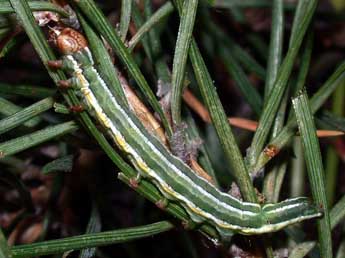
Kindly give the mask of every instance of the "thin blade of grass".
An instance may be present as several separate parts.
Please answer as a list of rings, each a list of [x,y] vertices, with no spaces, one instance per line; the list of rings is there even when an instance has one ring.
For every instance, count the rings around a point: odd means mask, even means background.
[[[301,25],[299,22],[303,17],[305,14],[305,8],[307,8],[308,4],[308,0],[300,0],[302,1],[298,1],[297,4],[296,10],[294,16],[293,23],[291,31],[290,42],[289,40],[289,45],[293,44],[293,43],[300,32]]]
[[[317,223],[318,227],[319,242],[320,246],[321,257],[330,258],[332,257],[332,250],[331,227],[325,187],[324,173],[321,154],[318,140],[311,110],[306,93],[304,92],[292,100],[302,141],[302,143],[305,155],[308,175],[311,187],[313,198],[317,206],[323,208],[323,218],[319,219]]]
[[[305,193],[305,174],[306,174],[305,170],[304,153],[303,151],[301,142],[299,138],[295,137],[292,142],[294,157],[291,158],[291,177],[290,190],[290,194],[291,198],[294,198],[299,196],[303,196]]]
[[[154,28],[152,28],[148,33],[148,37],[150,44],[150,45],[152,52],[153,62],[156,62],[159,57],[160,59],[161,49],[161,44],[157,37],[158,31],[158,29]],[[145,20],[148,20],[153,14],[153,2],[150,0],[144,0],[144,4],[143,15],[145,18]],[[160,25],[160,30],[166,26],[168,25],[162,19],[162,23]]]
[[[270,0],[245,0],[247,1],[239,0],[208,0],[209,3],[211,7],[218,8],[222,8],[231,9],[235,7],[238,8],[263,8],[272,7],[274,1]],[[296,5],[293,1],[293,3],[285,2],[284,5],[284,9],[288,10],[292,10],[296,9]]]
[[[330,213],[331,221],[331,225],[332,229],[336,227],[339,223],[343,221],[345,217],[345,196],[344,196],[335,204]]]
[[[58,125],[52,126],[46,128],[24,136],[20,137],[4,142],[0,144],[0,158],[15,154],[19,152],[38,145],[45,142],[60,136],[68,134],[75,131],[79,128],[74,121],[70,121]]]
[[[259,116],[261,112],[262,106],[262,98],[256,89],[252,85],[242,69],[227,46],[223,46],[219,49],[220,55],[228,71],[236,83],[244,97],[254,112]]]
[[[70,114],[71,112],[71,110],[65,105],[61,103],[56,103],[58,102],[54,103],[53,108],[54,108],[54,112],[62,114]]]
[[[263,66],[256,61],[246,50],[242,48],[242,46],[238,44],[224,31],[215,23],[212,20],[212,18],[207,10],[201,9],[201,16],[204,21],[202,25],[208,29],[207,32],[214,37],[217,43],[222,43],[225,47],[229,48],[231,52],[239,63],[248,71],[254,73],[262,79],[265,79],[266,75],[266,72]]]
[[[22,111],[22,108],[11,102],[5,99],[0,97],[0,114],[2,114],[6,116],[11,116],[17,113],[18,112]],[[40,123],[41,119],[37,117],[34,117],[30,119],[23,123],[23,125],[30,128],[34,127],[38,124]]]
[[[29,6],[32,11],[50,11],[58,13],[64,17],[68,17],[68,13],[62,8],[53,3],[40,1],[28,1]],[[12,13],[15,12],[10,3],[8,2],[10,1],[0,1],[0,14]]]
[[[7,245],[7,241],[0,227],[0,258],[10,258],[12,256],[11,253],[9,246]]]
[[[73,167],[73,155],[68,155],[54,160],[50,162],[43,166],[41,171],[43,174],[47,174],[55,172],[71,172]]]
[[[222,8],[242,7],[244,8],[249,7],[253,8],[264,7],[268,7],[272,5],[272,1],[268,0],[248,0],[244,1],[240,0],[209,0],[209,2],[213,7]]]
[[[301,63],[299,67],[298,77],[297,78],[297,82],[294,88],[293,87],[293,91],[292,95],[294,96],[301,90],[302,90],[305,84],[310,66],[311,58],[313,49],[313,45],[314,35],[313,31],[309,31],[307,34],[303,53],[301,57]]]
[[[131,39],[128,44],[129,46],[129,51],[133,51],[135,47],[141,40],[146,34],[149,31],[156,25],[160,23],[162,19],[164,19],[168,16],[173,12],[174,8],[171,2],[167,2],[154,13],[138,30],[134,36]]]
[[[272,17],[272,21],[270,41],[269,52],[267,66],[267,71],[265,83],[264,99],[267,99],[277,77],[278,71],[281,63],[282,55],[284,23],[283,0],[273,0]]]
[[[143,37],[141,41],[143,44],[145,52],[148,57],[152,57],[152,61],[158,78],[157,84],[159,84],[166,88],[170,89],[171,85],[170,86],[171,80],[171,72],[163,55],[162,49],[159,32],[155,26],[151,26],[150,31]],[[140,28],[144,26],[144,24],[141,15],[137,12],[135,12],[134,16],[138,16],[138,21],[136,24],[138,27],[140,24]],[[146,15],[148,19],[147,22],[151,20],[155,14],[151,15],[153,16],[148,15],[152,12],[150,10],[146,10]],[[145,9],[151,9],[150,1],[145,1]],[[172,2],[167,2],[162,8],[167,5],[173,8]],[[147,42],[151,42],[152,49],[147,46]],[[134,8],[136,10],[139,8],[135,5]],[[141,21],[143,23],[138,22]]]
[[[313,45],[314,33],[311,28],[308,30],[304,45],[304,50],[301,59],[300,63],[301,62],[298,73],[297,80],[297,81],[293,88],[292,86],[291,93],[292,96],[296,96],[298,92],[300,92],[303,88],[305,86],[308,73],[310,66],[311,58],[313,49]],[[297,26],[294,26],[292,30],[292,34],[290,39],[290,43],[292,42],[292,38],[294,38],[296,33],[298,33]],[[289,114],[288,116],[288,120],[294,117],[294,113],[292,109],[291,109]],[[297,13],[294,19],[297,20],[296,17],[300,17],[302,15]],[[301,1],[297,4],[300,4],[304,1]],[[300,8],[297,8],[297,11],[300,11]]]
[[[147,225],[135,227],[126,229],[122,229],[92,234],[88,234],[55,240],[46,241],[38,243],[15,246],[11,248],[12,258],[26,258],[39,256],[66,252],[72,250],[79,250],[84,248],[88,248],[113,244],[122,243],[142,238],[147,237],[167,231],[173,228],[173,225],[169,222],[163,221]]]
[[[149,35],[144,35],[141,40],[141,42],[145,51],[146,55],[150,62],[153,62],[153,49],[152,49]],[[145,21],[136,3],[132,8],[132,16],[136,27],[139,28],[143,26],[145,22]],[[129,48],[128,47],[129,52],[131,52],[133,51]]]
[[[269,47],[265,40],[260,34],[254,33],[249,33],[244,36],[250,45],[257,53],[262,60],[267,60],[268,53],[269,51]]]
[[[334,146],[330,145],[328,148],[326,156],[326,188],[328,203],[329,207],[333,205],[337,188],[338,169],[340,161],[338,155],[334,149]],[[340,87],[337,88],[333,95],[332,108],[332,112],[336,115],[342,117],[344,116],[344,112],[345,106],[344,102],[345,94],[345,80],[343,80]]]
[[[55,94],[57,90],[43,87],[34,86],[28,85],[13,85],[4,83],[0,83],[0,94],[11,95],[18,96],[22,96],[28,98],[39,99],[49,97]]]
[[[21,41],[22,38],[15,36],[10,39],[1,47],[0,54],[0,60],[6,56],[9,53],[16,47],[18,46]]]
[[[267,175],[264,180],[263,192],[266,197],[268,202],[278,202],[279,196],[283,181],[286,172],[287,164],[287,160],[280,159],[276,164],[270,171],[268,171]],[[284,125],[286,109],[288,98],[288,92],[286,92],[282,100],[281,105],[277,113],[272,129],[271,138],[274,138],[280,131]]]
[[[292,71],[293,65],[306,32],[309,26],[317,5],[317,0],[310,0],[303,9],[305,15],[299,20],[298,33],[291,44],[277,75],[277,78],[267,101],[266,101],[260,118],[258,127],[252,141],[247,158],[249,163],[250,172],[252,172],[255,165],[267,139],[267,137],[270,131],[277,112],[291,73]]]
[[[345,77],[345,62],[342,62],[322,87],[315,93],[311,99],[311,106],[312,110],[314,113],[324,104],[331,94],[335,91],[337,87],[343,85],[342,82],[344,81]]]
[[[230,11],[231,15],[235,21],[241,24],[244,24],[246,22],[246,18],[244,14],[243,10],[240,10],[242,9],[236,6],[231,7],[233,8],[229,8],[229,13]]]
[[[133,0],[122,0],[121,3],[121,7],[120,26],[120,36],[123,42],[125,42],[128,31],[131,18],[132,8]]]
[[[232,52],[234,56],[237,60],[246,70],[255,74],[261,79],[264,79],[266,75],[266,72],[262,65],[257,62],[247,51],[243,49],[240,45],[233,42],[233,45],[231,46],[233,50]]]
[[[181,111],[182,95],[184,84],[184,80],[186,71],[186,67],[188,52],[190,45],[198,4],[198,0],[186,0],[183,5],[182,12],[180,16],[180,24],[176,43],[174,57],[173,61],[172,78],[171,101],[171,111],[172,119],[175,126],[181,123]]]
[[[345,117],[341,116],[338,116],[334,114],[329,111],[326,110],[321,112],[317,116],[317,118],[321,124],[323,129],[324,128],[330,130],[337,130],[345,132]]]
[[[306,256],[315,246],[315,242],[311,241],[307,242],[304,242],[295,246],[289,255],[289,258],[302,258]]]
[[[339,156],[337,152],[332,144],[331,143],[328,147],[326,155],[325,176],[326,174],[326,189],[328,204],[331,208],[334,203],[335,196],[337,192],[339,166],[340,162]]]
[[[92,208],[89,221],[87,226],[86,233],[88,234],[97,233],[101,231],[101,218],[99,213],[98,208],[95,201],[93,201],[92,204]],[[83,249],[80,253],[79,258],[91,258],[96,256],[96,252],[97,248],[96,247],[92,247],[92,248]]]
[[[267,144],[265,148],[260,154],[257,162],[255,166],[252,171],[254,174],[258,171],[280,151],[290,141],[291,137],[295,134],[295,130],[297,126],[297,123],[295,117],[292,117],[287,123],[278,135]],[[310,101],[311,105],[311,109],[314,114],[322,105],[337,87],[340,83],[345,77],[345,62],[343,62],[335,71],[323,85],[313,96]],[[269,150],[273,150],[275,155],[271,156]]]
[[[246,52],[229,37],[226,36],[224,31],[221,30],[217,25],[212,22],[209,14],[204,12],[203,15],[208,23],[204,25],[208,28],[209,32],[213,34],[217,38],[216,40],[219,45],[217,49],[219,56],[223,61],[225,65],[227,70],[232,76],[244,97],[255,113],[259,115],[262,108],[262,98],[256,89],[253,87],[239,63],[246,67],[250,66],[252,68],[248,70],[257,74],[264,78],[265,70]]]
[[[114,50],[119,57],[122,62],[127,68],[131,75],[135,80],[145,96],[152,107],[158,114],[161,119],[165,129],[168,135],[171,135],[172,131],[170,126],[167,120],[161,107],[152,91],[140,70],[130,53],[108,21],[104,15],[96,5],[93,0],[85,0],[83,1],[74,1],[75,3],[82,11],[89,20],[95,27],[100,34],[107,40],[110,45]]]
[[[7,27],[8,28],[0,28],[0,40],[2,40],[7,36],[8,36],[11,30],[11,29]]]
[[[17,112],[12,115],[0,120],[0,134],[4,133],[20,125],[46,111],[53,107],[54,101],[52,98],[46,98],[21,110]]]
[[[336,258],[341,258],[345,257],[345,240],[342,240],[342,241],[338,249],[337,253]]]

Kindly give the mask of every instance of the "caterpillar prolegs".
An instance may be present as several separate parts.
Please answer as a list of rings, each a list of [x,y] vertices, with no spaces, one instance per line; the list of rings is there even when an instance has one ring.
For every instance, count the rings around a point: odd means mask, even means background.
[[[323,214],[304,197],[291,199],[275,204],[268,204],[262,205],[253,203],[243,202],[226,193],[220,191],[206,180],[198,175],[188,166],[174,155],[155,137],[148,132],[127,106],[120,104],[110,91],[95,67],[91,53],[87,46],[87,42],[83,36],[76,31],[66,28],[59,34],[56,41],[59,49],[63,55],[59,66],[71,75],[70,79],[62,84],[73,85],[89,108],[92,115],[102,126],[120,150],[129,156],[132,164],[140,176],[144,177],[153,182],[167,199],[179,202],[186,210],[194,222],[199,223],[207,222],[215,227],[223,239],[227,238],[236,233],[249,235],[260,234],[277,231],[289,225],[308,219],[319,217]]]

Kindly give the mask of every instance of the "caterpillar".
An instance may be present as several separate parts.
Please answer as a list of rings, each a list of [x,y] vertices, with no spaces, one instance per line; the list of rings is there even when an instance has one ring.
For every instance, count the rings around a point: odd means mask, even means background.
[[[185,209],[194,223],[208,223],[214,226],[222,239],[228,239],[235,233],[251,235],[275,232],[285,227],[305,220],[322,216],[322,212],[309,202],[308,198],[300,197],[273,204],[259,204],[240,201],[229,194],[222,192],[196,173],[182,161],[171,153],[157,138],[149,133],[127,106],[123,105],[113,96],[95,67],[92,55],[88,47],[86,38],[78,32],[70,28],[66,28],[60,31],[56,39],[57,47],[62,55],[61,60],[49,62],[51,66],[62,69],[72,77],[66,81],[61,81],[59,85],[75,87],[91,114],[101,125],[118,148],[129,157],[131,163],[138,173],[138,178],[143,177],[154,183],[165,198],[180,203]]]

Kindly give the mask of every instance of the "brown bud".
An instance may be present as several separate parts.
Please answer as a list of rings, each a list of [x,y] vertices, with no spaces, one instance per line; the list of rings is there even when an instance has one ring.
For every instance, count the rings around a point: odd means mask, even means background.
[[[277,146],[270,144],[264,149],[264,151],[265,155],[269,157],[270,158],[272,158],[278,154],[280,150],[279,150]]]

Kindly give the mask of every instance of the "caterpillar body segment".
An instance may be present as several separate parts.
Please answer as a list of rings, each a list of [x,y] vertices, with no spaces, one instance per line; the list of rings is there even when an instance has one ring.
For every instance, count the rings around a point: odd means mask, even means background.
[[[69,28],[67,33],[61,32],[57,39],[58,42],[66,42],[74,46],[64,48],[62,43],[58,44],[59,49],[64,55],[62,68],[72,76],[72,80],[76,85],[77,90],[81,93],[82,98],[92,110],[91,114],[102,125],[119,149],[130,156],[130,160],[140,175],[152,181],[167,199],[179,202],[186,210],[194,222],[199,223],[206,222],[216,227],[222,238],[228,238],[235,232],[250,235],[267,233],[277,231],[289,225],[308,219],[322,216],[321,212],[304,197],[287,200],[280,203],[262,205],[253,203],[243,202],[226,193],[221,192],[206,180],[198,175],[188,166],[178,158],[172,155],[170,151],[154,136],[149,133],[126,105],[122,105],[111,93],[106,84],[94,66],[94,62],[90,51],[85,44],[83,47],[75,47],[77,41],[86,42],[86,40],[80,40],[81,35],[78,33],[76,42],[72,43],[77,32],[72,33]],[[58,39],[63,34],[63,41]]]

